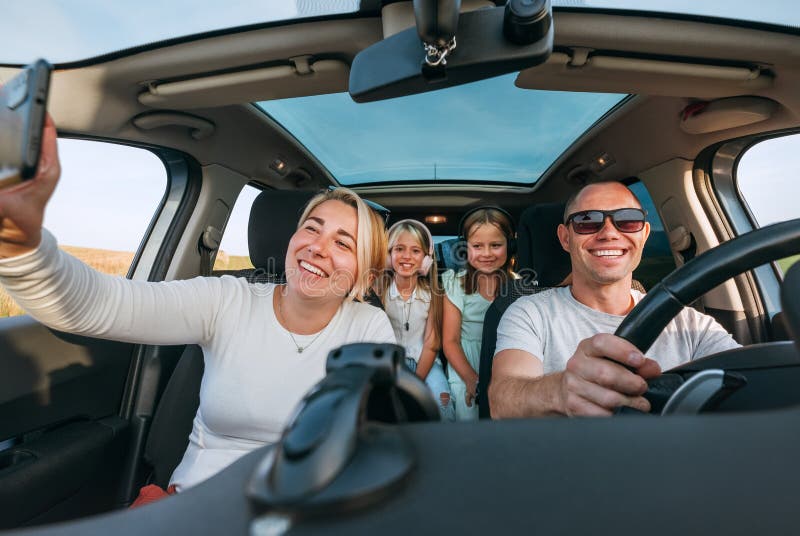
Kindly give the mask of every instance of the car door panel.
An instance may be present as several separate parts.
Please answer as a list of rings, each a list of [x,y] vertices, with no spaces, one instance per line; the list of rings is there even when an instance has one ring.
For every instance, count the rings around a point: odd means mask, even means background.
[[[114,506],[119,475],[125,460],[128,424],[118,416],[97,421],[77,421],[49,429],[34,439],[0,453],[0,529],[63,520],[105,511]]]
[[[40,518],[53,520],[69,518],[110,508],[116,500],[118,482],[127,449],[127,421],[119,417],[121,399],[125,388],[134,345],[64,334],[50,329],[27,316],[4,319],[0,324],[0,400],[0,438],[7,448],[0,453],[0,528],[35,522]]]

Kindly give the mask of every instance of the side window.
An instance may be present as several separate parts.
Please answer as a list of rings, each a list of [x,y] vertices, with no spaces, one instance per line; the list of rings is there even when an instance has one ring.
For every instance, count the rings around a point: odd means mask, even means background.
[[[261,190],[247,184],[242,190],[237,199],[223,234],[221,244],[214,263],[213,270],[241,270],[254,268],[250,261],[248,245],[248,226],[250,213],[253,202]]]
[[[131,263],[167,187],[167,171],[162,161],[153,153],[144,149],[103,142],[84,140],[58,139],[58,148],[62,166],[62,175],[45,213],[44,225],[56,237],[61,248],[101,272],[124,276],[128,273]],[[0,287],[0,317],[15,316],[25,313]]]
[[[761,227],[774,223],[800,217],[800,206],[797,201],[800,194],[800,188],[797,183],[797,173],[800,168],[800,134],[794,134],[770,139],[758,143],[749,148],[740,158],[735,175],[740,194],[748,207],[757,226]],[[776,263],[784,273],[793,263],[800,259],[800,254],[780,261]]]
[[[667,275],[674,270],[676,266],[664,227],[650,195],[642,181],[629,185],[630,190],[637,196],[647,214],[647,219],[651,227],[651,233],[644,247],[640,265],[634,272],[633,277],[642,283],[645,289],[650,289]]]

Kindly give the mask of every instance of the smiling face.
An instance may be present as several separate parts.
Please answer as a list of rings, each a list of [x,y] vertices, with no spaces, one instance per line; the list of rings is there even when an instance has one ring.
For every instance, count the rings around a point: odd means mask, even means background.
[[[399,234],[392,245],[390,252],[391,262],[392,268],[396,275],[402,277],[412,277],[418,274],[421,268],[426,253],[416,237],[408,231],[404,231]]]
[[[558,226],[558,236],[563,248],[570,253],[574,283],[583,282],[604,285],[624,281],[629,285],[633,270],[639,265],[644,244],[651,231],[648,222],[640,232],[626,233],[618,231],[607,216],[602,227],[597,233],[585,235],[576,233],[571,224]],[[586,187],[573,202],[568,209],[569,213],[587,210],[612,210],[629,207],[641,207],[634,195],[622,183],[601,183]]]
[[[507,259],[507,243],[505,235],[498,226],[490,223],[482,223],[472,227],[467,237],[467,262],[479,272],[489,274],[503,268]]]
[[[343,299],[353,286],[357,276],[357,263],[356,242],[358,222],[356,209],[341,201],[335,200],[328,200],[315,207],[291,238],[286,257],[286,278],[289,292],[296,292],[307,298],[334,299]]]

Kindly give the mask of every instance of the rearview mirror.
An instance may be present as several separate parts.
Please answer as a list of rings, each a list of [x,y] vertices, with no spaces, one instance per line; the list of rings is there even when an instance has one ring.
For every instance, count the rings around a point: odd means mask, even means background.
[[[510,0],[505,7],[488,8],[459,14],[457,10],[460,2],[455,0],[415,0],[414,5],[417,27],[405,30],[387,38],[363,50],[355,57],[350,71],[349,92],[355,102],[369,102],[441,89],[517,71],[543,63],[552,52],[553,40],[552,12],[549,0]],[[451,36],[454,25],[456,34]]]

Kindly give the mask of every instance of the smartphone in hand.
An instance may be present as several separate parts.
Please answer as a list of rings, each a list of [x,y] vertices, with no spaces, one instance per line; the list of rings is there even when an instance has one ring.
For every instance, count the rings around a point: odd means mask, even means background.
[[[24,68],[20,73],[0,87],[0,188],[4,188],[35,177],[40,155],[43,129],[46,111],[50,77],[52,66],[44,60],[40,59]]]

